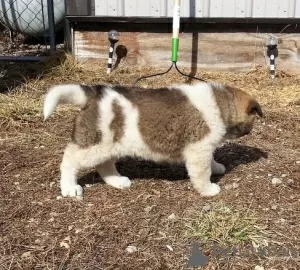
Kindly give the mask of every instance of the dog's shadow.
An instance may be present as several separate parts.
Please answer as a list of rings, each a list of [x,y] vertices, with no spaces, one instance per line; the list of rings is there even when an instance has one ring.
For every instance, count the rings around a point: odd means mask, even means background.
[[[183,180],[189,178],[184,164],[156,163],[139,159],[127,158],[118,161],[116,166],[120,174],[128,177],[131,179],[162,179],[172,181]],[[239,165],[254,162],[262,158],[268,158],[267,153],[258,148],[233,143],[229,143],[217,149],[214,155],[216,161],[223,164],[226,168],[226,174]],[[86,174],[78,180],[80,185],[93,184],[102,182],[101,177],[95,172]],[[221,176],[212,175],[212,182],[217,182],[223,177]]]

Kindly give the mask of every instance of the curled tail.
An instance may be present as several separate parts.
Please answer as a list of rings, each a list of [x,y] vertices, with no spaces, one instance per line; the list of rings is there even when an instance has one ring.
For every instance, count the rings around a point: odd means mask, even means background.
[[[57,85],[52,87],[48,92],[45,97],[44,104],[43,112],[44,116],[44,121],[49,118],[55,109],[57,105],[62,104],[73,104],[82,107],[86,104],[88,100],[88,96],[87,95],[84,87],[78,84],[67,84],[65,85]]]

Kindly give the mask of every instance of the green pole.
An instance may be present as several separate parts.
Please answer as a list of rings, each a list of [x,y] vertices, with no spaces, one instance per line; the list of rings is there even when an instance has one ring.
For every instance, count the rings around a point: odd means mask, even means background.
[[[179,40],[179,38],[172,38],[172,62],[175,62],[173,63],[177,62],[178,56]]]

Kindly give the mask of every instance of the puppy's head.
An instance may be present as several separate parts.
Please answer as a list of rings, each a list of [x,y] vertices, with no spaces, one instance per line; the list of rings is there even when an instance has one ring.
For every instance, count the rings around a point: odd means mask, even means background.
[[[225,86],[226,91],[230,94],[231,100],[228,107],[228,117],[226,122],[227,130],[225,137],[227,139],[235,139],[241,137],[250,133],[253,127],[256,115],[263,117],[263,113],[260,104],[250,95],[240,89],[228,86]]]

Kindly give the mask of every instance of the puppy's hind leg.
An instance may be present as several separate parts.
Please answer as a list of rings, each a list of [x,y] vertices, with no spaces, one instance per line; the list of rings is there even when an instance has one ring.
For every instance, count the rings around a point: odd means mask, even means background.
[[[221,175],[225,173],[226,169],[224,165],[220,163],[216,162],[214,158],[212,158],[211,162],[212,174],[219,175]]]
[[[194,149],[190,149],[190,151],[187,151],[185,155],[186,157],[186,165],[190,179],[194,187],[201,195],[206,197],[213,196],[217,195],[220,191],[220,187],[215,183],[211,183],[210,179],[212,171],[211,164],[213,151],[206,149],[206,151],[195,151]]]
[[[60,166],[61,176],[60,182],[61,192],[62,196],[66,197],[69,196],[71,197],[82,196],[83,190],[81,186],[77,184],[77,175],[80,168],[80,164],[78,160],[77,161],[76,149],[74,149],[75,145],[71,144],[70,144],[65,148],[63,159]]]
[[[96,166],[96,169],[99,174],[106,184],[119,189],[123,189],[129,187],[130,187],[131,183],[130,179],[119,174],[115,166],[115,160],[111,159],[104,162]]]

